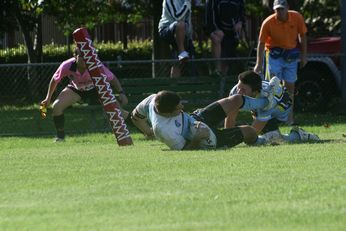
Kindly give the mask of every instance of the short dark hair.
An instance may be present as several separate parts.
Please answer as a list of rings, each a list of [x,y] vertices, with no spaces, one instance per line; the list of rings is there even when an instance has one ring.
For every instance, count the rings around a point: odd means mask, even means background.
[[[164,90],[159,92],[158,92],[155,98],[155,107],[159,113],[171,113],[176,110],[177,105],[179,105],[181,98],[175,92],[171,91]]]
[[[262,87],[262,80],[260,75],[259,75],[255,72],[251,70],[247,71],[245,71],[239,74],[238,77],[238,81],[239,79],[242,83],[247,85],[251,87],[252,91],[261,91]]]

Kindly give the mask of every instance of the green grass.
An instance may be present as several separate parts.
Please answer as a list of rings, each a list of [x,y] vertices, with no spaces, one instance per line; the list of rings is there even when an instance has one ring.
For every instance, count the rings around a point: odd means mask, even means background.
[[[51,108],[48,109],[48,115],[46,119],[42,120],[38,109],[40,105],[21,106],[8,106],[0,105],[0,137],[3,136],[13,135],[17,136],[40,135],[55,134]],[[101,107],[85,107],[85,105],[75,105],[71,108],[68,108],[65,112],[65,130],[68,134],[75,133],[73,134],[98,131],[110,130],[106,121]],[[306,113],[302,114],[296,113],[295,117],[301,126],[313,126],[318,128],[328,124],[332,126],[342,124],[346,124],[346,116],[331,113],[323,114],[310,114]],[[244,112],[240,112],[237,119],[241,124],[250,123],[251,119],[250,113]],[[186,105],[185,107],[186,111],[192,111],[197,108],[190,105]],[[133,108],[126,108],[127,110],[132,111]],[[325,133],[327,130],[323,130]]]
[[[0,230],[171,230],[346,230],[346,138],[342,136],[346,130],[346,125],[342,123],[334,123],[328,128],[321,126],[304,126],[307,130],[316,132],[325,142],[314,144],[287,144],[276,146],[250,147],[243,144],[229,150],[205,151],[170,151],[162,144],[156,141],[146,141],[141,134],[133,134],[135,145],[128,147],[118,147],[111,133],[68,136],[65,143],[52,143],[52,137],[30,138],[6,137],[0,139]]]

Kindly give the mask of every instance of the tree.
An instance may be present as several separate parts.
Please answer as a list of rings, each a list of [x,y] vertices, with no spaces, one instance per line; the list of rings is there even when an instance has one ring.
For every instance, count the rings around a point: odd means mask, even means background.
[[[305,17],[309,32],[309,36],[313,37],[326,36],[336,34],[340,35],[341,31],[341,17],[339,13],[341,8],[341,1],[329,0],[322,1],[316,0],[305,0],[302,6],[301,11]]]
[[[109,0],[107,6],[103,12],[103,22],[114,22],[122,24],[123,32],[122,41],[124,50],[127,50],[127,45],[128,43],[127,38],[127,34],[128,24],[135,24],[146,16],[151,15],[153,9],[153,5],[152,1],[148,0]]]
[[[101,18],[104,17],[103,11],[106,7],[106,2],[102,1],[92,0],[94,1],[86,0],[76,0],[72,1],[68,0],[45,0],[43,6],[45,14],[53,16],[55,18],[55,22],[59,28],[63,32],[67,39],[68,54],[70,54],[70,44],[72,43],[71,38],[72,32],[76,29],[81,27],[85,27],[91,30],[98,24],[105,21]]]
[[[337,1],[333,0],[326,0],[322,1],[318,0],[307,0],[303,1],[297,0],[287,0],[288,3],[291,10],[296,10],[303,14],[308,28],[309,36],[314,37],[326,36],[331,35],[336,33],[340,35],[341,27],[341,18],[339,13],[341,6],[341,0]],[[263,0],[263,2],[271,8],[274,0]]]
[[[151,7],[151,2],[148,0],[109,0],[105,1],[99,0],[77,0],[73,1],[67,0],[45,0],[44,6],[45,13],[52,16],[56,19],[55,22],[68,38],[75,29],[82,26],[92,30],[95,26],[110,22],[114,22],[121,23],[125,32],[122,41],[124,45],[124,49],[127,49],[127,33],[126,31],[128,23],[136,23],[145,16]]]
[[[28,59],[28,63],[38,62],[42,62],[42,30],[41,26],[42,22],[41,18],[42,12],[42,6],[40,0],[3,0],[1,9],[2,9],[0,32],[9,32],[15,28],[19,28],[21,29],[24,41],[27,51]]]
[[[106,6],[105,1],[101,1],[95,0],[92,1],[88,0],[76,0],[72,1],[68,0],[44,0],[44,11],[45,13],[54,17],[56,23],[66,36],[70,35],[75,29],[83,26],[90,29],[94,28],[96,25],[103,21],[102,18],[102,11]]]
[[[14,31],[19,29],[17,25],[16,20],[14,17],[14,15],[8,15],[8,5],[6,4],[6,0],[5,2],[1,1],[0,4],[1,13],[0,16],[0,37],[4,36],[6,32],[9,35],[13,38],[14,36]],[[10,40],[8,44],[7,44],[10,48],[13,47],[14,47],[14,45]]]

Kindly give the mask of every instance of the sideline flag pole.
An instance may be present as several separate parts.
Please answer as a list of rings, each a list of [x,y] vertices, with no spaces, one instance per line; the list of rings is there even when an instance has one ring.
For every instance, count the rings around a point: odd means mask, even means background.
[[[132,139],[122,116],[119,103],[117,101],[107,80],[106,81],[107,76],[103,72],[103,71],[100,67],[101,63],[96,52],[96,50],[93,45],[88,32],[85,28],[78,28],[73,32],[73,36],[76,43],[79,49],[86,64],[87,68],[89,72],[94,85],[98,93],[99,99],[103,106],[104,111],[107,115],[108,119],[119,146],[131,145],[133,144]]]

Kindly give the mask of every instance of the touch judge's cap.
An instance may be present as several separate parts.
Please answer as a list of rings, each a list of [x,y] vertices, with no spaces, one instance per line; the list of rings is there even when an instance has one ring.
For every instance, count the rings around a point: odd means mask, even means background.
[[[288,7],[287,1],[285,0],[274,0],[273,7],[274,11],[275,10],[279,8],[284,8]]]

